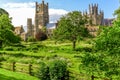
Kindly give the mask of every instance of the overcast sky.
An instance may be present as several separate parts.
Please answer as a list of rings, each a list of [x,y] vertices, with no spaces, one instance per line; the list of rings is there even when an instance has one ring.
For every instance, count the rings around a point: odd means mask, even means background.
[[[99,7],[99,9],[103,10],[104,12],[104,17],[107,18],[113,18],[113,14],[114,10],[115,10],[119,7],[120,3],[119,5],[119,0],[44,0],[46,4],[48,1],[49,5],[49,8],[50,22],[56,22],[62,15],[66,14],[71,11],[77,10],[79,11],[83,11],[88,10],[88,5],[94,3],[92,4],[97,3],[98,3]],[[34,23],[35,7],[35,3],[36,1],[40,3],[43,1],[41,0],[0,0],[0,5],[1,3],[0,7],[3,8],[8,11],[10,15],[13,19],[12,22],[14,26],[24,25],[25,27],[27,24],[27,18],[32,18]]]

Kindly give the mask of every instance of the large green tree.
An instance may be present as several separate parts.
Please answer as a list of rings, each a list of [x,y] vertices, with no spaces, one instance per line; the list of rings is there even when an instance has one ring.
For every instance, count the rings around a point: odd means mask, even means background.
[[[13,33],[14,28],[11,22],[11,18],[10,20],[8,13],[4,10],[2,8],[2,14],[0,9],[0,15],[1,13],[0,18],[0,47],[4,46],[2,45],[7,45],[13,43],[18,43],[20,40],[20,38]],[[5,12],[4,13],[4,11],[5,11]]]
[[[82,65],[83,66],[82,70],[84,68],[86,73],[99,77],[106,77],[110,79],[108,80],[120,80],[120,75],[119,77],[120,73],[120,8],[119,8],[115,11],[114,15],[118,16],[117,17],[117,18],[113,23],[112,27],[108,27],[102,28],[101,32],[100,33],[98,37],[97,35],[96,41],[95,39],[94,46],[95,52],[91,53],[86,53],[82,58],[82,64],[80,65],[80,69]],[[94,78],[92,75],[92,80],[94,80]]]
[[[98,38],[96,38],[94,46],[95,52],[91,53],[86,53],[84,57],[82,59],[82,66],[84,66],[86,72],[92,75],[100,77],[102,77],[100,76],[110,78],[112,80],[119,80],[120,78],[119,74],[120,76],[120,25],[119,27],[120,23],[117,22],[117,20],[116,23],[115,21],[112,27],[108,27],[103,29],[99,36],[96,37]],[[103,76],[101,75],[105,75]]]
[[[57,29],[54,31],[54,35],[55,39],[60,40],[66,40],[64,39],[69,40],[73,43],[73,49],[75,49],[76,43],[77,40],[83,37],[87,36],[88,32],[86,28],[85,27],[85,23],[87,23],[87,19],[85,15],[84,17],[81,12],[77,11],[72,11],[74,12],[69,12],[69,13],[62,17],[61,18],[59,22],[58,23]]]

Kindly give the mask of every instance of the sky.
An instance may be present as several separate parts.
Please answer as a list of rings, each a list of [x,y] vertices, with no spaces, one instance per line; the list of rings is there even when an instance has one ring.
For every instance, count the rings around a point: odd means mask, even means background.
[[[116,9],[120,6],[120,4],[119,0],[44,0],[46,4],[48,1],[49,5],[49,9],[50,23],[55,22],[62,16],[68,13],[69,12],[77,10],[78,11],[85,11],[87,10],[88,12],[88,8],[89,4],[96,4],[94,3],[98,4],[99,10],[103,10],[104,12],[104,18],[112,18],[114,17],[113,14]],[[35,2],[41,3],[43,1],[41,0],[0,0],[0,8],[2,8],[9,12],[9,13],[12,18],[12,22],[14,26],[18,26],[21,25],[26,26],[27,24],[27,18],[32,18],[33,22],[34,25],[35,6]]]

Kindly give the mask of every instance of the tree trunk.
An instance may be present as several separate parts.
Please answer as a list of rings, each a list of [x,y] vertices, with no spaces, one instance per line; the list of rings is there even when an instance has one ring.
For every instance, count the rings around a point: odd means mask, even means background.
[[[0,40],[0,49],[2,46],[2,40]]]
[[[91,80],[95,80],[93,79],[95,78],[92,74],[91,79]]]
[[[73,50],[75,50],[76,46],[76,41],[73,41]]]

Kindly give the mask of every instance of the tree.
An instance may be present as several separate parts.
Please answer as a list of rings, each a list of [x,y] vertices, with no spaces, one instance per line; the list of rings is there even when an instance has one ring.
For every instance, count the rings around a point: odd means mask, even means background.
[[[1,8],[0,9],[0,15],[7,14],[5,15],[9,15],[9,13],[5,10]]]
[[[58,40],[65,40],[63,39],[70,40],[73,44],[73,50],[75,50],[76,45],[76,41],[80,38],[87,36],[88,32],[86,28],[85,27],[85,23],[87,23],[87,21],[86,16],[82,16],[82,13],[78,11],[75,11],[71,12],[66,15],[62,17],[61,18],[58,24],[58,27],[57,28],[54,32],[54,38],[56,38]]]
[[[103,30],[103,31],[100,35],[96,40],[95,44],[95,48],[96,50],[100,50],[103,52],[100,54],[104,55],[104,59],[103,57],[105,63],[104,66],[100,66],[102,67],[101,70],[104,71],[105,71],[105,75],[108,77],[109,76],[111,78],[113,78],[113,75],[117,77],[115,78],[120,78],[118,75],[120,75],[120,69],[119,71],[120,61],[119,63],[120,59],[120,53],[119,55],[120,51],[120,48],[119,50],[120,46],[120,26],[117,25],[120,25],[120,23],[116,23],[116,21],[112,27],[109,27]],[[106,51],[106,54],[103,54],[104,51]],[[105,69],[105,70],[103,69],[104,67]]]
[[[112,27],[108,27],[104,28],[103,29],[99,36],[98,35],[95,41],[94,46],[95,52],[91,53],[86,53],[84,57],[82,59],[82,65],[86,70],[86,72],[93,73],[90,75],[95,75],[99,77],[100,77],[100,75],[103,75],[108,78],[115,80],[119,80],[120,78],[120,53],[119,55],[120,51],[120,25],[119,27],[120,23],[117,22],[119,21],[115,21]],[[98,75],[96,75],[97,73]]]
[[[49,67],[44,63],[43,63],[39,65],[41,65],[41,66],[39,70],[38,75],[37,75],[40,80],[50,80],[50,78]]]
[[[118,9],[114,11],[114,15],[116,15],[119,20],[120,18],[120,6]]]
[[[61,60],[53,60],[55,61],[51,62],[49,72],[50,72],[50,76],[51,80],[69,80],[68,76],[69,78],[69,76],[67,68],[67,63],[65,61]]]
[[[94,53],[86,52],[83,57],[83,54],[81,57],[81,65],[80,63],[79,68],[80,72],[91,76],[91,80],[94,80],[95,77],[104,77],[103,74],[104,76],[104,72],[100,70],[100,67],[102,67],[104,63],[105,63],[103,59],[103,55],[102,55],[98,53]],[[105,67],[104,69],[106,69]]]
[[[11,18],[10,20],[9,15],[3,14],[1,15],[0,16],[0,47],[4,46],[2,45],[7,45],[13,43],[18,43],[20,41],[20,37],[16,36],[13,32],[14,28],[12,24],[11,23]]]
[[[97,37],[93,46],[94,46],[95,52],[93,53],[86,53],[82,58],[82,64],[80,65],[80,69],[82,65],[86,70],[85,71],[89,73],[94,72],[91,74],[94,75],[96,74],[92,74],[94,73],[98,74],[97,76],[103,75],[111,80],[120,80],[120,75],[119,77],[120,73],[120,7],[115,11],[114,15],[117,15],[117,18],[113,23],[112,27],[107,27],[102,29],[100,32],[99,36],[97,36]],[[100,75],[99,73],[100,71]]]
[[[67,68],[67,64],[66,61],[62,60],[55,59],[55,60],[49,63],[50,64],[46,64],[44,63],[40,64],[41,66],[38,73],[38,78],[41,80],[69,80],[69,72]]]
[[[47,39],[47,35],[44,33],[46,32],[40,31],[35,35],[36,39],[36,40],[41,41],[46,40]]]

